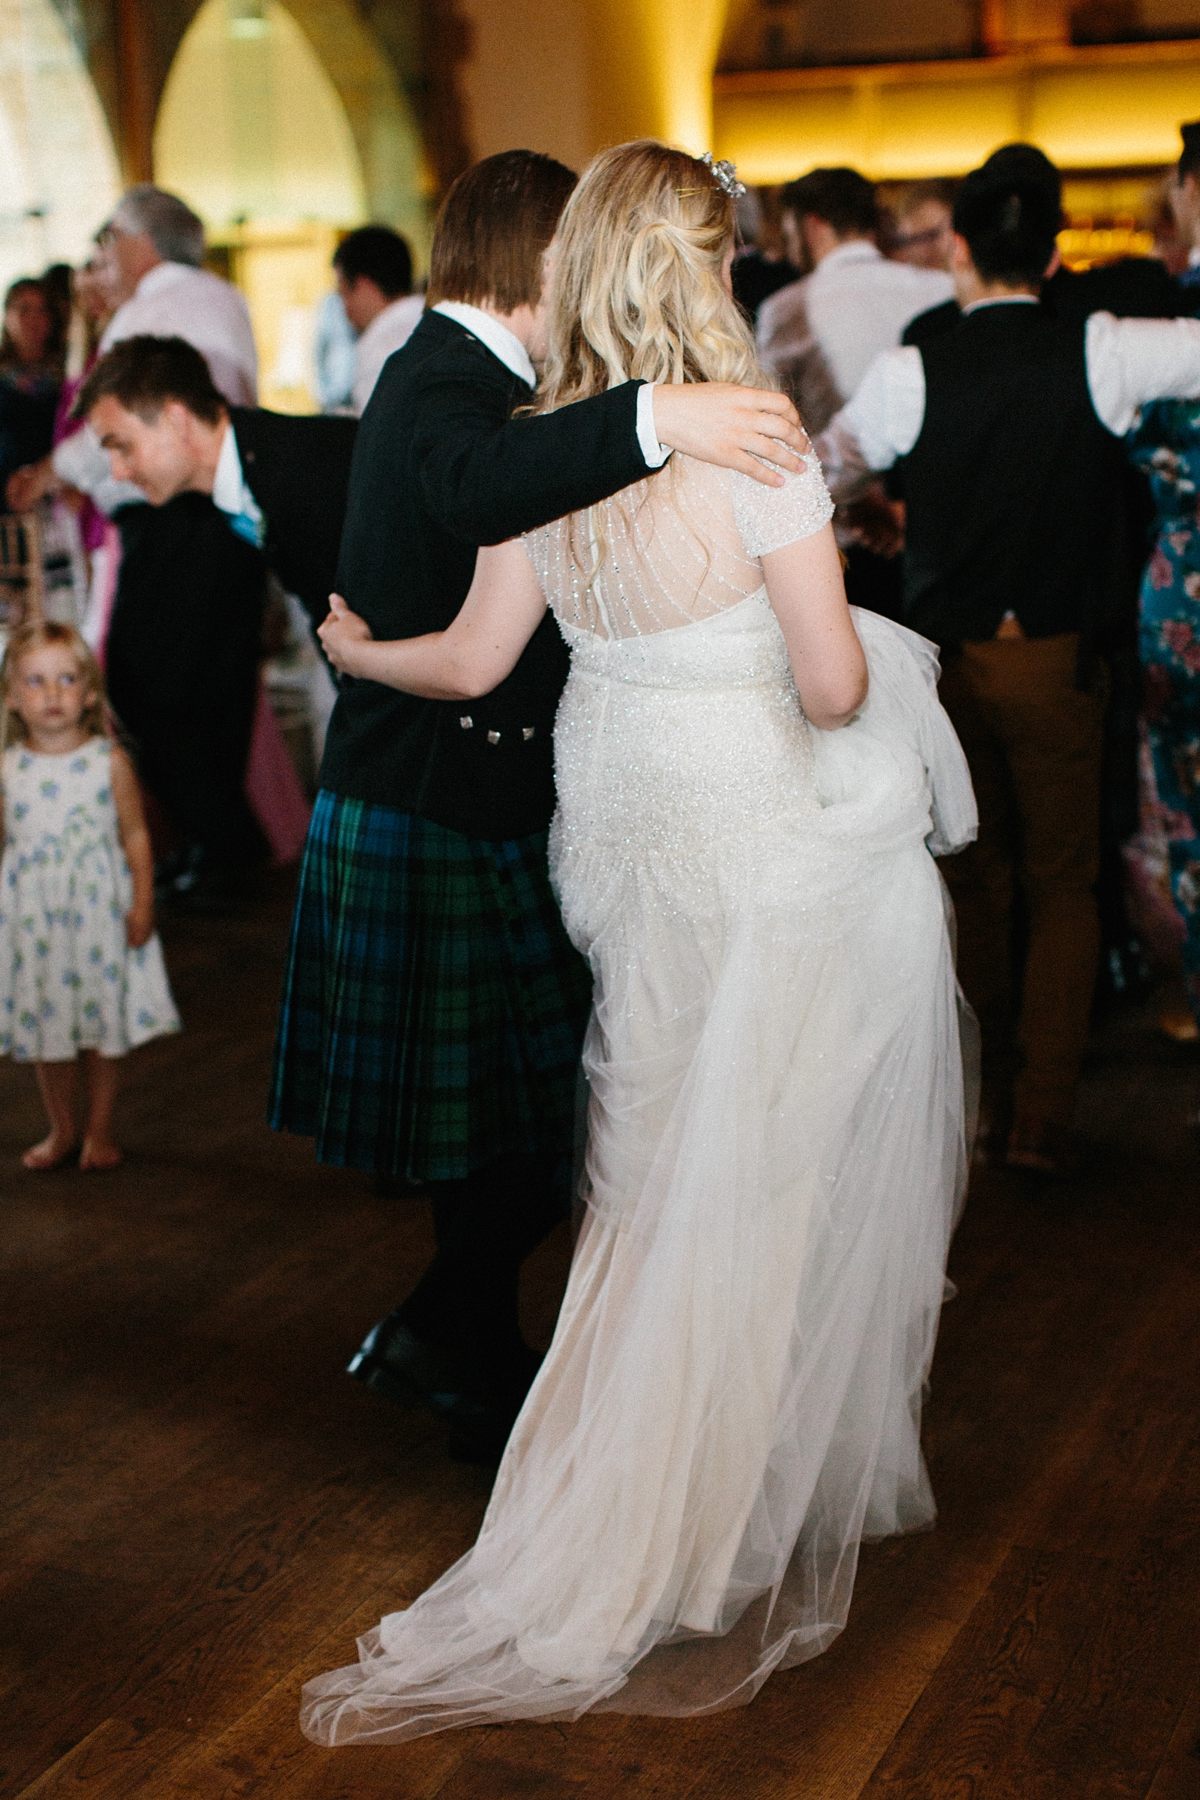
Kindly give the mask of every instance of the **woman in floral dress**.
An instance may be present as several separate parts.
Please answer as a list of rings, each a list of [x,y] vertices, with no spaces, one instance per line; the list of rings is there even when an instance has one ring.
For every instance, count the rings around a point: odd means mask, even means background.
[[[1148,475],[1159,517],[1157,539],[1142,583],[1140,607],[1140,649],[1144,675],[1144,713],[1162,822],[1168,844],[1171,891],[1184,925],[1183,966],[1189,1000],[1200,1025],[1200,406],[1194,401],[1161,401],[1146,408],[1129,441],[1132,459]]]

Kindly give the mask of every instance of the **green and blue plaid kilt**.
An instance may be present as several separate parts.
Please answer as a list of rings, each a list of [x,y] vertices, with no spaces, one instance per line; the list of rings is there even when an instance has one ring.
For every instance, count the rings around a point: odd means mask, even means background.
[[[322,791],[316,801],[301,870],[277,1039],[269,1119],[274,1128],[315,1137],[319,1161],[427,1181],[458,1179],[500,1154],[571,1150],[578,1064],[590,1002],[591,972],[567,939],[550,886],[544,832],[508,841],[474,840],[411,814]]]

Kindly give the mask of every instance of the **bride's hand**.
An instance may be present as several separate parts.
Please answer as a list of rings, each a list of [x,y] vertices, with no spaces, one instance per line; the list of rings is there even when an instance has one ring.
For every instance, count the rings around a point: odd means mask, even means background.
[[[702,461],[738,470],[767,486],[783,485],[780,469],[797,472],[811,448],[793,402],[784,394],[725,383],[656,384],[652,401],[655,432],[661,444]],[[763,458],[777,467],[764,466]]]
[[[329,660],[339,672],[354,675],[357,658],[354,653],[356,646],[372,641],[372,633],[365,620],[353,613],[340,595],[330,594],[330,612],[317,631]]]

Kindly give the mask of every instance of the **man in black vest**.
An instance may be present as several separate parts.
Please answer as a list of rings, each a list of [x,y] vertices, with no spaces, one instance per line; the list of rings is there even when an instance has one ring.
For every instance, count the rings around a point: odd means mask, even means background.
[[[984,1041],[984,1129],[988,1145],[1012,1165],[1053,1175],[1070,1164],[1069,1132],[1095,974],[1099,790],[1106,674],[1099,655],[1119,569],[1124,435],[1141,405],[1156,397],[1200,395],[1200,322],[1117,319],[1106,313],[1068,322],[1050,315],[1039,301],[1040,282],[1057,267],[1058,206],[1043,185],[1001,170],[978,170],[964,182],[956,202],[953,270],[962,317],[951,332],[880,356],[817,446],[835,494],[905,457],[904,620],[943,650],[942,696],[969,758],[980,810],[979,841],[946,868],[958,915],[963,988],[981,1017]],[[1010,944],[1014,880],[1021,885],[1029,916],[1029,945],[1019,1011],[1013,1002]]]
[[[1113,604],[1108,660],[1111,690],[1106,714],[1101,803],[1101,860],[1097,888],[1102,934],[1101,990],[1116,996],[1145,980],[1144,956],[1128,917],[1124,896],[1125,870],[1122,845],[1138,829],[1138,719],[1142,679],[1137,644],[1138,597],[1154,510],[1145,476],[1126,462],[1117,515],[1124,520],[1124,543],[1114,545]],[[1196,315],[1200,295],[1172,277],[1156,257],[1126,257],[1079,272],[1059,266],[1041,288],[1042,307],[1064,323],[1081,323],[1100,309],[1118,317],[1161,318]],[[1017,178],[1043,187],[1049,202],[1061,210],[1062,180],[1056,167],[1040,148],[1017,142],[997,149],[982,166],[991,178]],[[961,315],[956,299],[917,316],[904,332],[901,342],[921,347],[956,327]]]
[[[590,974],[566,938],[549,885],[545,842],[554,800],[551,729],[569,657],[549,615],[509,678],[471,705],[415,698],[365,680],[345,681],[331,723],[302,877],[281,1016],[271,1123],[316,1138],[319,1159],[423,1185],[432,1198],[437,1253],[412,1294],[370,1332],[350,1371],[389,1398],[424,1401],[450,1424],[455,1455],[496,1458],[537,1363],[517,1328],[517,1279],[522,1260],[564,1214],[580,1047],[590,1001]],[[552,159],[519,150],[484,160],[458,179],[438,216],[426,311],[412,337],[386,364],[359,427],[337,586],[376,636],[396,639],[447,627],[470,588],[477,550],[606,497],[652,472],[673,448],[774,479],[750,451],[796,468],[801,439],[793,406],[779,394],[634,383],[542,417],[510,417],[531,399],[542,338],[543,260],[575,177]]]
[[[260,660],[266,562],[318,623],[326,612],[344,517],[351,455],[358,424],[353,419],[292,417],[228,405],[215,387],[205,357],[182,338],[142,337],[121,340],[92,370],[76,402],[108,452],[114,477],[140,487],[154,508],[155,529],[140,535],[134,508],[106,653],[110,692],[117,714],[136,742],[141,773],[183,838],[189,900],[198,904],[227,895],[230,882],[265,849],[244,792]]]

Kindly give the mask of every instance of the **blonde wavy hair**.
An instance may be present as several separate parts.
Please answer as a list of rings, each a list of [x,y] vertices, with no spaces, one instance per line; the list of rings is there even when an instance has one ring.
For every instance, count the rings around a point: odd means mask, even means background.
[[[564,209],[557,233],[548,307],[548,355],[537,409],[550,410],[592,396],[631,379],[670,383],[712,381],[767,386],[758,364],[751,330],[722,281],[722,266],[734,238],[734,204],[703,161],[652,140],[639,140],[603,151],[590,163]]]
[[[8,641],[0,667],[0,739],[5,747],[26,742],[29,735],[24,720],[8,706],[11,684],[21,661],[32,651],[48,646],[62,646],[69,651],[85,687],[86,699],[80,722],[82,727],[94,736],[111,735],[103,673],[97,659],[78,631],[65,624],[47,621],[26,624],[14,630]]]

